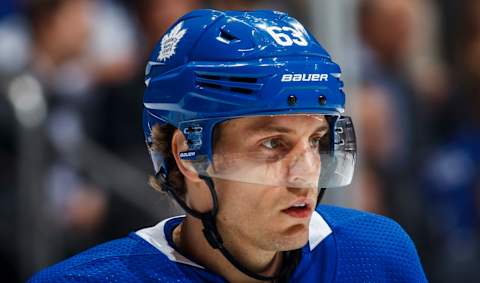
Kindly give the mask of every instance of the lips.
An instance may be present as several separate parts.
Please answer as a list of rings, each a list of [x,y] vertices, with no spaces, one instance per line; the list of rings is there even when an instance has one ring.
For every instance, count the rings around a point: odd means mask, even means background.
[[[313,202],[308,199],[299,199],[294,202],[287,208],[281,211],[285,213],[292,217],[299,218],[307,218],[311,215],[313,208]]]

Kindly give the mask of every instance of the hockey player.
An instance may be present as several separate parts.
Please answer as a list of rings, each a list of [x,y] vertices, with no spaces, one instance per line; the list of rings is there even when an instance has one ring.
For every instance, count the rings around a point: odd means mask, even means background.
[[[356,156],[355,135],[351,119],[343,115],[345,100],[339,67],[313,37],[299,22],[283,13],[271,11],[237,12],[198,10],[183,16],[166,33],[154,49],[146,68],[144,104],[144,128],[147,145],[154,164],[155,174],[151,182],[153,186],[169,193],[188,214],[164,220],[155,226],[132,233],[127,237],[97,246],[37,274],[31,281],[174,282],[426,282],[425,276],[413,243],[399,225],[387,218],[369,213],[319,204],[325,189],[348,185],[352,179]]]

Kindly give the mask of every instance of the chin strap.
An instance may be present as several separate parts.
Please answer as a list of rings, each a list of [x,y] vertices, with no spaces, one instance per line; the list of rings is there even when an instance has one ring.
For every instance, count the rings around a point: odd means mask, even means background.
[[[318,206],[320,204],[323,197],[325,193],[326,189],[327,188],[321,188],[319,192],[319,195],[317,197],[317,201],[316,206]]]
[[[298,260],[301,250],[298,250],[283,252],[284,256],[282,267],[283,267],[279,274],[272,276],[265,276],[250,270],[241,264],[225,247],[221,236],[217,229],[216,220],[216,216],[218,212],[218,200],[213,181],[209,176],[201,176],[207,185],[212,197],[213,207],[210,211],[203,213],[197,211],[190,208],[181,197],[176,194],[175,190],[165,179],[161,174],[157,174],[156,176],[162,184],[162,190],[168,192],[182,208],[191,215],[201,220],[204,227],[203,232],[204,236],[211,247],[219,250],[226,259],[241,272],[248,276],[258,280],[275,282],[277,281],[288,273],[293,272]]]
[[[267,281],[274,281],[278,279],[284,275],[284,269],[278,275],[274,276],[265,276],[250,270],[244,266],[227,250],[223,244],[222,238],[217,228],[216,221],[216,215],[218,211],[218,205],[215,204],[218,203],[216,193],[213,182],[210,177],[201,177],[206,183],[212,195],[212,199],[214,203],[212,211],[206,213],[200,218],[204,226],[203,233],[208,242],[213,249],[218,249],[227,260],[240,271],[248,276],[258,280]],[[285,262],[288,262],[288,258],[289,253],[285,253]]]

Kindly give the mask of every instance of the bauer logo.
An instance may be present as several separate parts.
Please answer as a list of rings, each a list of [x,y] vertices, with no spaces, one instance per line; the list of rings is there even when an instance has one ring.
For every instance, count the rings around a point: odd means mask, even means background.
[[[175,54],[175,52],[177,45],[182,38],[185,34],[187,30],[186,29],[182,29],[183,25],[183,22],[181,22],[175,26],[169,33],[165,34],[161,41],[161,48],[158,55],[157,60],[162,61],[166,60]]]
[[[179,155],[181,159],[186,160],[194,160],[196,157],[196,152],[194,151],[187,151],[183,152],[180,152],[180,155]]]
[[[309,81],[315,82],[328,81],[328,74],[324,73],[315,73],[311,74],[299,73],[296,73],[292,74],[284,74],[281,79],[282,82],[301,82],[299,81],[306,82],[311,82]]]

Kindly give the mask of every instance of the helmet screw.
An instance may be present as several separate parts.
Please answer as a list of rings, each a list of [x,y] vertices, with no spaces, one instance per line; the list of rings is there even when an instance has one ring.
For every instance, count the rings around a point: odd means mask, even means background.
[[[322,96],[319,96],[318,100],[319,104],[324,105],[326,104],[327,100],[325,96],[321,95]]]
[[[296,96],[292,95],[290,95],[289,97],[288,95],[288,100],[287,100],[289,105],[292,106],[296,104],[297,100]]]

